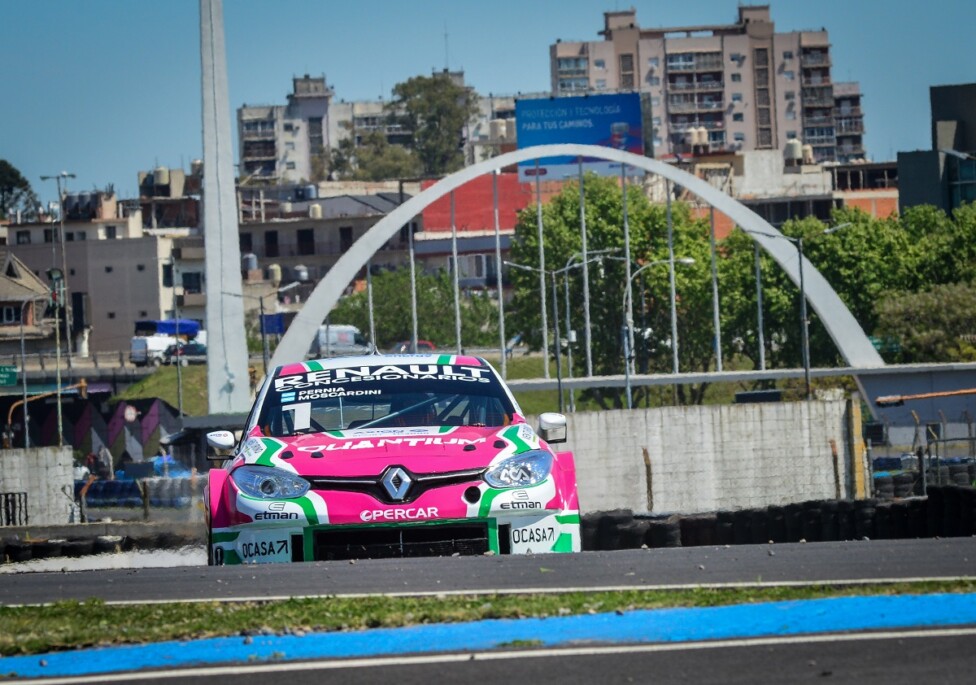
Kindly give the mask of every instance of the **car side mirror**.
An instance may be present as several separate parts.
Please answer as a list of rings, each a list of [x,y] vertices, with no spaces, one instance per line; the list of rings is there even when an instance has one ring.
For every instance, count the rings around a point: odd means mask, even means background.
[[[227,455],[220,453],[232,450],[238,442],[233,432],[224,430],[208,432],[206,436],[208,445],[215,450],[218,454],[207,455],[207,459],[221,461],[227,459]]]
[[[567,441],[567,427],[565,415],[553,412],[545,412],[540,415],[538,433],[547,443],[561,443]]]

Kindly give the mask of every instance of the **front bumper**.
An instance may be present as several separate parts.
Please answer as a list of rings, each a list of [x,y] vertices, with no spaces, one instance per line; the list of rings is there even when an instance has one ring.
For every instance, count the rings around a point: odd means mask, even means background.
[[[282,563],[304,561],[431,556],[580,552],[579,512],[541,512],[531,516],[445,519],[412,523],[380,524],[307,525],[301,526],[247,524],[212,531],[210,556],[214,564]]]

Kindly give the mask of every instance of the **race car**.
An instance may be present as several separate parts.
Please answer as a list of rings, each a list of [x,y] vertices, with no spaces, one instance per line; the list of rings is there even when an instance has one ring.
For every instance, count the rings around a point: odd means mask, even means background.
[[[230,430],[208,433],[208,442],[224,465],[211,470],[205,493],[209,563],[214,565],[395,557],[574,552],[580,551],[580,519],[573,453],[554,451],[551,445],[567,440],[566,416],[543,412],[536,431],[528,424],[508,387],[489,363],[479,357],[430,354],[397,354],[323,359],[279,366],[264,380],[239,440]]]

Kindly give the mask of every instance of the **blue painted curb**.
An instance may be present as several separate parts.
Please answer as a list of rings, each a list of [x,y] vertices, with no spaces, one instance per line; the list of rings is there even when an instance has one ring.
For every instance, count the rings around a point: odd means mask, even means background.
[[[0,674],[24,677],[88,675],[132,670],[196,666],[238,662],[284,661],[416,654],[436,652],[489,650],[517,641],[552,647],[574,642],[603,643],[651,643],[733,639],[849,631],[976,624],[976,594],[935,594],[867,597],[852,597],[701,608],[641,610],[631,612],[546,618],[483,620],[469,623],[428,625],[349,632],[321,632],[298,636],[255,636],[249,643],[241,636],[78,650],[37,655],[0,658]]]

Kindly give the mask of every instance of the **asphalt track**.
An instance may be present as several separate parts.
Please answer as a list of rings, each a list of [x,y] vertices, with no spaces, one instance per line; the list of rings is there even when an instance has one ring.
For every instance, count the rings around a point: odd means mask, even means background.
[[[214,683],[232,678],[239,683],[395,682],[399,685],[473,677],[485,683],[538,682],[582,683],[627,682],[800,682],[818,680],[897,683],[970,682],[976,669],[976,594],[888,597],[861,597],[696,609],[676,609],[375,630],[345,633],[224,638],[0,659],[0,672],[38,679],[45,683],[152,682]],[[98,596],[108,601],[160,601],[328,595],[456,593],[723,585],[838,583],[976,577],[976,538],[685,548],[545,556],[391,560],[225,568],[183,568],[7,575],[0,587],[0,602],[9,605]],[[137,664],[148,672],[125,673]]]
[[[673,587],[736,584],[795,584],[910,579],[976,577],[976,537],[935,539],[887,540],[676,548],[553,555],[500,556],[348,561],[276,565],[257,565],[209,568],[205,566],[74,572],[52,572],[5,575],[0,586],[0,605],[38,604],[68,599],[98,598],[108,602],[188,601],[277,598],[332,595],[485,593]]]

